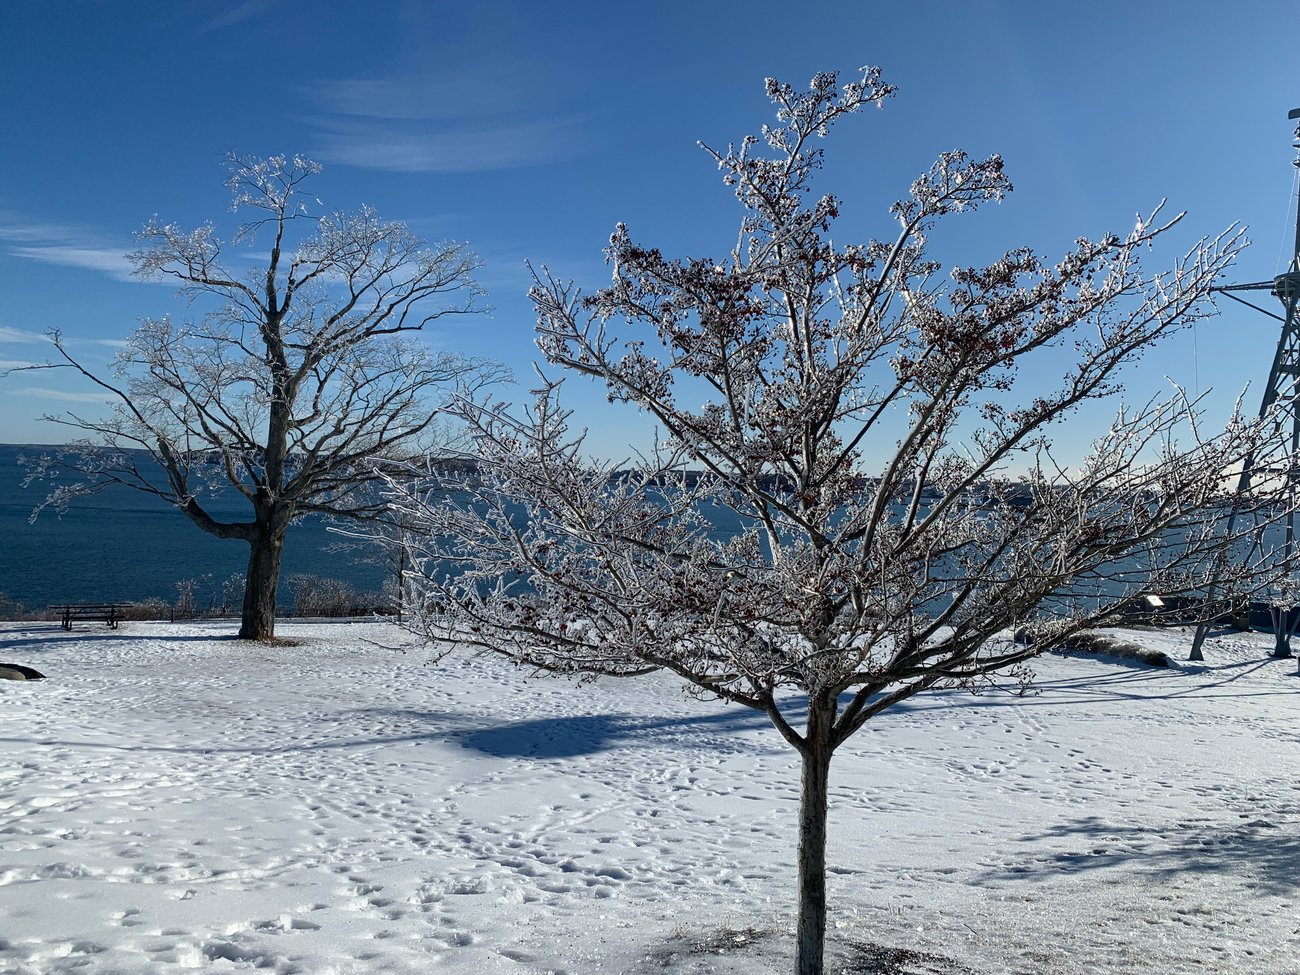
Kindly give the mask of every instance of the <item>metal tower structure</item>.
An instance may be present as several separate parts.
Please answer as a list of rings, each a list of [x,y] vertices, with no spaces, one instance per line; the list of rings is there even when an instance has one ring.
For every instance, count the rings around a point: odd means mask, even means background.
[[[1271,465],[1260,467],[1254,454],[1248,457],[1240,475],[1237,487],[1238,493],[1250,491],[1253,477],[1264,475],[1285,477],[1294,490],[1300,488],[1300,473],[1295,462],[1300,454],[1300,372],[1300,321],[1297,317],[1297,304],[1300,299],[1300,208],[1298,206],[1293,254],[1286,270],[1271,280],[1219,287],[1214,290],[1282,323],[1281,332],[1264,392],[1259,416],[1263,417],[1282,399],[1283,407],[1279,414],[1290,422],[1290,450],[1282,467]],[[1285,609],[1272,612],[1276,642],[1273,656],[1290,657],[1291,610]],[[1240,293],[1266,291],[1281,301],[1284,314],[1278,315],[1247,300]],[[1282,558],[1290,565],[1296,550],[1296,529],[1294,513],[1287,514]],[[1189,660],[1203,660],[1202,647],[1209,623],[1198,625]],[[1294,130],[1293,147],[1300,153],[1300,123]],[[1300,120],[1300,107],[1289,112],[1288,120]],[[1300,155],[1292,163],[1300,169]],[[1234,522],[1230,519],[1227,530],[1231,533]]]

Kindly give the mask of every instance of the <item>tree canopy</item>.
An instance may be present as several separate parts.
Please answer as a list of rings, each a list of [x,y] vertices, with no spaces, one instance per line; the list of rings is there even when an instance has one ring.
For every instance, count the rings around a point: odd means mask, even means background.
[[[113,406],[107,417],[72,415],[51,418],[82,435],[70,450],[46,459],[37,476],[73,472],[81,477],[51,495],[54,504],[119,483],[154,495],[175,506],[203,531],[250,545],[241,637],[273,636],[276,588],[285,533],[294,519],[309,513],[360,519],[383,516],[371,487],[380,468],[438,451],[443,445],[442,406],[452,382],[476,386],[500,374],[490,363],[431,348],[418,334],[437,320],[481,311],[483,293],[473,279],[480,260],[462,243],[427,244],[401,223],[382,220],[371,207],[312,215],[320,205],[304,186],[322,167],[304,157],[245,158],[227,157],[233,211],[249,216],[224,240],[211,223],[190,230],[153,218],[137,235],[143,246],[130,256],[138,275],[176,282],[197,315],[178,320],[169,315],[144,319],[117,357],[111,376],[100,376],[77,360],[57,333],[53,337],[63,365],[77,370],[107,393]],[[248,501],[248,517],[232,520],[214,514],[208,502],[216,491],[236,492]]]
[[[438,487],[393,479],[389,490],[405,524],[418,528],[415,625],[431,643],[497,652],[544,671],[594,676],[671,670],[695,690],[762,712],[802,758],[797,973],[820,974],[826,921],[825,834],[830,757],[876,714],[930,688],[982,685],[1153,593],[1202,592],[1216,576],[1245,587],[1266,587],[1278,571],[1263,550],[1241,559],[1242,544],[1277,521],[1292,501],[1275,483],[1238,495],[1226,486],[1245,458],[1284,450],[1271,415],[1252,421],[1236,413],[1215,433],[1180,389],[1160,398],[1124,390],[1126,365],[1214,311],[1209,290],[1243,244],[1238,229],[1201,241],[1160,274],[1146,271],[1143,257],[1181,219],[1156,209],[1127,232],[1083,239],[1055,262],[1017,246],[987,266],[944,266],[931,255],[930,234],[939,223],[1004,198],[1010,190],[1001,159],[947,151],[892,208],[893,234],[846,245],[831,236],[842,203],[816,188],[824,138],[843,119],[894,94],[875,68],[845,84],[824,72],[805,91],[768,79],[777,121],[725,150],[707,149],[742,208],[735,246],[721,257],[671,258],[618,225],[605,252],[611,281],[591,294],[539,270],[532,293],[544,366],[533,403],[523,410],[464,394],[458,408],[477,438],[476,475]],[[634,462],[593,461],[559,396],[566,375],[594,376],[612,402],[631,404],[657,421],[662,440]],[[1119,410],[1077,463],[1057,459],[1051,443],[1085,404],[1115,401]],[[446,487],[460,488],[461,503],[448,503]]]

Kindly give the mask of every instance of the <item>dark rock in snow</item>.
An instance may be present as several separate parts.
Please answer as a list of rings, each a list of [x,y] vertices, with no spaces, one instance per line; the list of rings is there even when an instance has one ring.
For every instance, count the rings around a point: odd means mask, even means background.
[[[0,663],[0,679],[17,680],[39,680],[46,679],[43,674],[33,668],[18,664],[8,663]]]

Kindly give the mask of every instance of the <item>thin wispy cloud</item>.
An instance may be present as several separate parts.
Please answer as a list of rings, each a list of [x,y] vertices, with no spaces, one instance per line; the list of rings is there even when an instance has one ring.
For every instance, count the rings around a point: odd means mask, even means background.
[[[13,370],[23,370],[36,368],[38,364],[34,362],[26,360],[0,359],[0,371]]]
[[[77,392],[61,390],[44,387],[25,387],[6,391],[9,395],[64,402],[89,403],[103,404],[110,399],[107,394],[102,392]]]
[[[580,119],[570,118],[504,124],[498,127],[456,131],[432,129],[426,124],[360,119],[330,121],[323,124],[321,155],[334,162],[370,169],[410,173],[474,172],[518,168],[562,160],[573,155],[573,140],[561,133],[577,134],[582,128]]]
[[[19,213],[9,210],[0,210],[0,240],[23,243],[39,243],[51,240],[73,240],[87,233],[86,229],[72,225],[46,221],[35,221],[25,218]]]
[[[29,220],[9,211],[0,211],[0,250],[11,256],[53,265],[85,269],[103,273],[121,281],[138,281],[132,274],[133,269],[125,254],[129,247],[125,242],[118,244],[105,240],[103,234],[87,228],[58,223]]]
[[[201,34],[224,29],[244,23],[257,17],[271,9],[271,0],[244,0],[244,2],[231,5],[228,8],[200,24],[198,29]]]
[[[444,69],[436,73],[412,73],[395,77],[322,81],[307,91],[322,111],[316,119],[319,143],[314,152],[326,161],[370,169],[408,173],[476,172],[526,167],[570,158],[582,150],[592,123],[590,113],[557,110],[539,103],[516,84],[484,84],[481,71]]]
[[[467,117],[484,111],[496,113],[506,101],[507,93],[498,86],[468,77],[412,76],[398,78],[348,79],[321,82],[311,90],[325,106],[342,115],[380,119],[428,120]]]
[[[5,326],[0,326],[0,342],[9,343],[35,343],[48,341],[48,337],[42,333]]]
[[[51,244],[36,246],[22,246],[8,248],[8,253],[15,256],[48,264],[85,269],[102,272],[122,281],[136,281],[132,274],[132,267],[123,254],[115,249]]]
[[[130,344],[123,338],[91,338],[61,334],[61,341],[66,348],[101,348],[116,351],[124,349]],[[52,340],[51,335],[7,326],[0,326],[0,344],[49,344]],[[0,360],[3,368],[13,369],[35,367],[40,365],[31,361]]]

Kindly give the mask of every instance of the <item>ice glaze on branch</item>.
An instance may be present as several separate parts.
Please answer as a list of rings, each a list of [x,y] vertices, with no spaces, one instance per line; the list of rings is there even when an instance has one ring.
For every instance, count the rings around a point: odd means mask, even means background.
[[[232,210],[260,214],[234,231],[231,246],[254,246],[259,236],[270,237],[265,263],[243,275],[226,262],[222,241],[210,223],[190,232],[153,218],[138,235],[145,246],[130,256],[141,275],[180,281],[182,294],[201,312],[194,320],[145,319],[118,356],[112,378],[97,377],[54,335],[60,365],[76,369],[106,392],[115,404],[107,419],[74,416],[55,418],[87,437],[71,452],[48,459],[35,475],[73,473],[84,478],[50,495],[54,505],[116,483],[149,492],[172,504],[210,535],[247,540],[252,550],[241,635],[261,638],[272,634],[280,554],[288,524],[307,512],[354,518],[383,518],[386,509],[372,491],[376,469],[445,447],[442,408],[447,389],[456,382],[476,387],[501,375],[490,363],[431,350],[416,338],[433,321],[480,311],[482,292],[472,279],[480,261],[461,243],[426,244],[400,223],[382,221],[371,208],[329,213],[306,225],[314,200],[303,195],[303,184],[321,169],[302,157],[230,158]],[[238,491],[249,504],[247,518],[224,520],[213,513],[207,501],[218,487]],[[162,482],[144,470],[150,460],[162,471]]]
[[[833,74],[818,75],[806,92],[769,80],[778,123],[722,153],[708,149],[743,208],[736,245],[727,258],[670,258],[617,225],[606,252],[611,281],[589,295],[539,269],[532,289],[539,347],[550,365],[600,381],[611,402],[631,404],[655,418],[665,438],[656,451],[625,470],[590,461],[558,400],[560,383],[544,382],[523,414],[468,396],[457,404],[479,443],[478,471],[429,495],[417,474],[389,481],[403,523],[417,527],[416,625],[434,642],[470,644],[552,672],[625,676],[660,667],[696,689],[763,712],[803,758],[798,973],[820,973],[824,923],[825,803],[830,755],[874,715],[930,688],[979,685],[1123,610],[1148,592],[1198,593],[1225,570],[1240,593],[1265,588],[1286,570],[1246,543],[1296,503],[1274,483],[1241,496],[1226,487],[1245,457],[1283,456],[1287,447],[1272,416],[1249,420],[1235,413],[1215,435],[1181,391],[1121,407],[1123,370],[1149,349],[1212,312],[1210,288],[1244,243],[1237,228],[1200,242],[1164,275],[1148,275],[1139,258],[1177,223],[1155,211],[1126,234],[1084,239],[1054,265],[1020,246],[986,267],[955,267],[944,279],[927,241],[932,228],[1010,192],[1001,159],[946,152],[891,211],[898,228],[889,239],[842,246],[830,237],[841,203],[814,190],[823,137],[841,119],[893,93],[872,68],[840,90]],[[1085,404],[1114,397],[1119,411],[1084,458],[1066,470],[1051,453],[1052,436]]]

